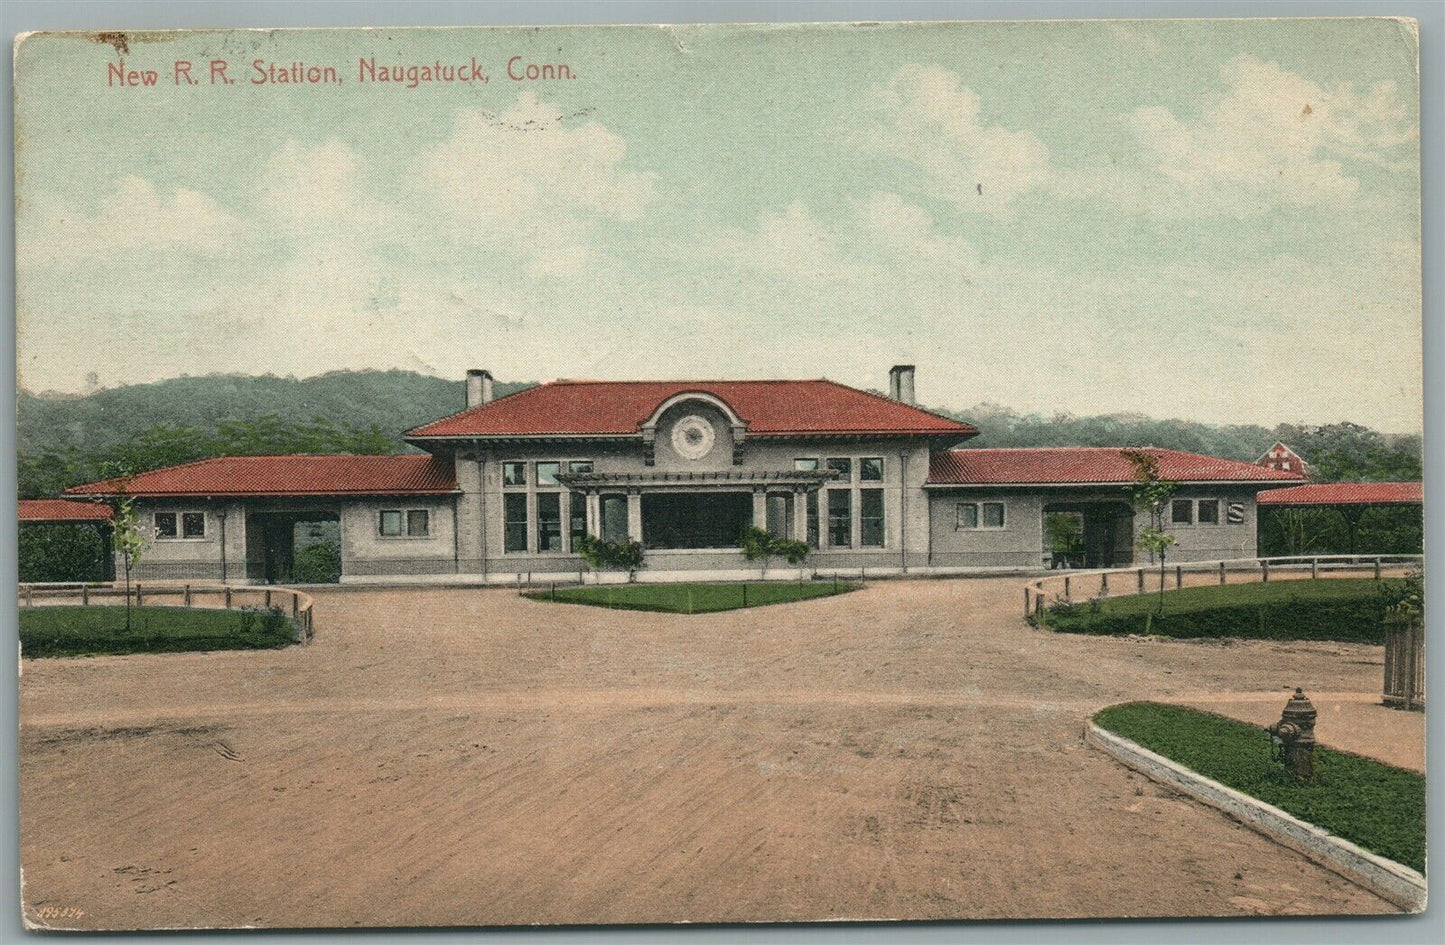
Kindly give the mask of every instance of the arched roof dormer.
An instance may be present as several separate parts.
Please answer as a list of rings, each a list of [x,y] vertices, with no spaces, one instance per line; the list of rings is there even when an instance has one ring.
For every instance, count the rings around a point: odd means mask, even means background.
[[[659,423],[668,412],[680,404],[691,402],[707,404],[721,413],[731,429],[733,444],[733,465],[739,465],[742,459],[742,449],[747,430],[747,423],[723,398],[704,390],[689,390],[676,393],[660,402],[639,428],[643,438],[645,466],[654,465],[654,447]]]

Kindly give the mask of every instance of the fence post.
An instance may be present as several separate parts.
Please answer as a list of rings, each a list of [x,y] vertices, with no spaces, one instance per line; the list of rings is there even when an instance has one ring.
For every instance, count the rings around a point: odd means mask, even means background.
[[[1262,579],[1262,583],[1267,583],[1269,580],[1269,563],[1267,559],[1261,559]]]
[[[188,608],[192,606],[192,600],[191,587],[188,583],[183,586],[183,605]]]
[[[1138,592],[1142,594],[1145,590],[1145,571],[1143,568],[1139,568],[1137,572],[1137,584]]]
[[[1219,565],[1219,584],[1223,586],[1226,582],[1226,575],[1225,562],[1220,560]]]
[[[1027,586],[1023,587],[1024,605],[1024,615],[1027,620],[1031,613],[1031,600],[1030,598],[1031,588]]]
[[[299,593],[292,593],[292,600],[293,604],[292,609],[293,620],[299,616],[300,605],[299,600]]]
[[[747,592],[748,586],[745,581],[742,586],[742,605],[745,609],[747,606]]]
[[[229,586],[224,589],[224,609],[232,609],[232,590]]]
[[[1045,597],[1041,588],[1039,588],[1035,596],[1035,616],[1041,627],[1044,622],[1044,607]]]
[[[1318,558],[1313,558],[1311,562],[1311,579],[1318,579]]]
[[[1182,565],[1176,565],[1176,589],[1182,588]]]
[[[1374,558],[1374,579],[1378,581],[1381,577],[1381,558],[1378,556]]]
[[[264,593],[264,609],[270,609],[272,604],[272,591],[268,589]]]
[[[89,590],[88,585],[82,585],[82,606],[89,606]]]
[[[1071,601],[1071,581],[1070,576],[1066,574],[1064,578],[1064,597],[1066,602]]]
[[[1107,597],[1109,593],[1108,572],[1101,572],[1100,597]]]
[[[27,585],[24,590],[24,599],[26,607],[32,607],[32,588]]]
[[[138,582],[135,586],[135,595],[136,599],[135,606],[138,608],[142,606],[142,587]]]

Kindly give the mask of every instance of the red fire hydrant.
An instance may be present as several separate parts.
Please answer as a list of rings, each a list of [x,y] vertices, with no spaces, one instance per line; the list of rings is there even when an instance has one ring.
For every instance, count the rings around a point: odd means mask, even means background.
[[[1314,780],[1315,769],[1313,752],[1316,744],[1314,733],[1318,712],[1298,686],[1282,713],[1281,720],[1268,728],[1276,747],[1279,751],[1286,768],[1296,780],[1310,781]]]

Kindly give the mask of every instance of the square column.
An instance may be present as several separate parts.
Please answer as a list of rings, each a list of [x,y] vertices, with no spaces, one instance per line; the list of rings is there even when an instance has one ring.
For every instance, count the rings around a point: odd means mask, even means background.
[[[596,492],[588,492],[585,497],[586,507],[586,533],[593,538],[601,537],[601,521],[600,494]]]
[[[752,513],[753,527],[760,529],[766,529],[767,525],[766,506],[766,492],[762,489],[755,488],[753,492]]]
[[[793,493],[792,539],[798,541],[807,541],[807,500],[808,494],[806,490],[798,490]]]
[[[638,542],[642,542],[642,516],[640,491],[630,490],[627,496],[627,515],[629,540]]]

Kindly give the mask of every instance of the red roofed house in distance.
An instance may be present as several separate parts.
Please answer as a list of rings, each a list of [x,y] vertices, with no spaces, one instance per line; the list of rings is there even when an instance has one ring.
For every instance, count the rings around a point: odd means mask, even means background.
[[[1043,525],[1046,512],[1072,512],[1082,517],[1087,567],[1130,564],[1141,519],[1128,504],[1135,469],[1121,448],[959,449],[979,432],[973,426],[914,406],[914,367],[892,367],[888,397],[824,380],[704,381],[554,381],[496,399],[488,371],[468,371],[464,410],[410,431],[405,439],[426,454],[398,456],[292,456],[219,458],[71,488],[70,496],[131,495],[156,539],[141,565],[143,578],[287,581],[299,523],[341,531],[342,581],[511,582],[588,574],[577,547],[584,536],[641,543],[646,551],[640,581],[757,576],[738,548],[742,529],[752,525],[813,546],[807,567],[821,571],[949,573],[1038,569],[1049,564]],[[1152,449],[1165,476],[1183,484],[1170,509],[1175,561],[1249,557],[1255,554],[1255,495],[1263,486],[1299,484],[1299,473],[1183,452]]]

